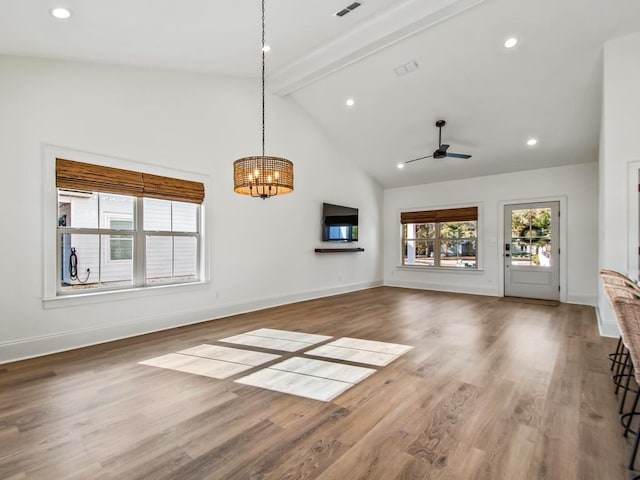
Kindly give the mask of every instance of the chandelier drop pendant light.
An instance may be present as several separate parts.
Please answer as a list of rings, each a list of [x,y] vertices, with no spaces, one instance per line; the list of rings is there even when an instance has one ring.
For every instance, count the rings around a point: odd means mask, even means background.
[[[265,0],[262,0],[262,93],[262,155],[245,157],[239,159],[234,162],[234,191],[237,193],[263,199],[293,192],[294,186],[293,163],[284,158],[265,155]]]

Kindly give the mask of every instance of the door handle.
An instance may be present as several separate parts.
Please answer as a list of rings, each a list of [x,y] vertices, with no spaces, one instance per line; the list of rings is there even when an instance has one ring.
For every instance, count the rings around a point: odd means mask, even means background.
[[[507,253],[506,252],[505,257],[510,257],[510,255],[511,254]]]

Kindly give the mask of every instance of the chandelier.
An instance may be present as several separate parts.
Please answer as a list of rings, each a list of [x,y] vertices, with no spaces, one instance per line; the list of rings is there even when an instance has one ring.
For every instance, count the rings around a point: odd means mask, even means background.
[[[277,195],[291,193],[294,187],[293,163],[284,158],[265,155],[265,27],[265,0],[262,0],[262,120],[262,154],[258,156],[243,157],[234,162],[234,192],[241,194],[264,199]]]

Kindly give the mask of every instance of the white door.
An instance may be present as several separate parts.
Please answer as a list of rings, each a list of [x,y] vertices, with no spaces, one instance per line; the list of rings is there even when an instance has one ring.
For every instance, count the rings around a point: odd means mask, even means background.
[[[505,206],[504,258],[505,296],[553,300],[559,300],[559,215],[559,202],[544,202],[540,203],[517,204]]]

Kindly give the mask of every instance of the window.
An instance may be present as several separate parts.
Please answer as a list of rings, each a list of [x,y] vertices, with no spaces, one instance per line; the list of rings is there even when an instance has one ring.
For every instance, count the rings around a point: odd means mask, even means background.
[[[401,213],[402,235],[402,265],[453,268],[477,268],[477,207],[411,212]]]
[[[56,165],[56,180],[58,195],[58,287],[57,294],[75,294],[98,290],[135,288],[163,284],[191,282],[200,280],[201,224],[200,207],[204,197],[204,186],[199,183],[139,173],[58,159]]]
[[[195,280],[198,262],[198,213],[196,205],[186,203],[144,198],[143,203],[145,214],[144,218],[145,252],[145,283],[152,284]]]
[[[109,238],[109,260],[112,261],[133,260],[133,239],[131,235],[125,235],[111,235]],[[110,218],[109,223],[110,228],[114,230],[121,230],[130,231],[134,229],[133,219]]]

